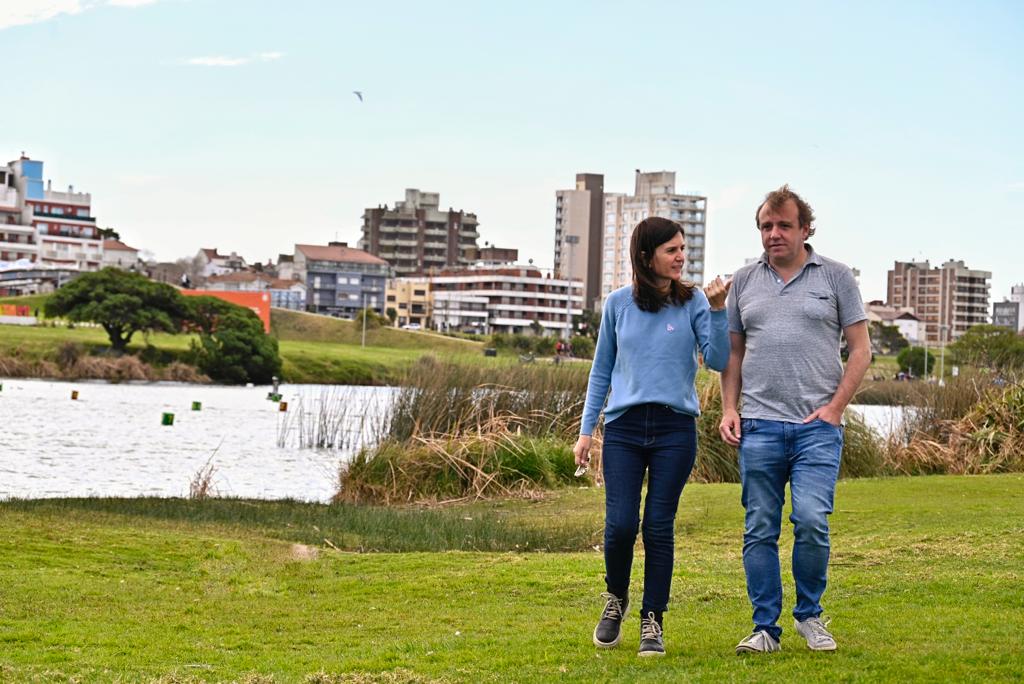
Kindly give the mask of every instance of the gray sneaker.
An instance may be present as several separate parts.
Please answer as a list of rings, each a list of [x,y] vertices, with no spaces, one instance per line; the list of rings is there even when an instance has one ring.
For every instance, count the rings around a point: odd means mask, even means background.
[[[765,630],[759,630],[752,633],[741,641],[735,648],[737,655],[747,653],[768,653],[780,651],[781,647],[780,643]]]
[[[801,621],[794,620],[795,628],[798,633],[805,638],[808,648],[815,651],[835,651],[837,647],[834,637],[827,629],[830,620],[823,621],[818,617],[814,617]]]

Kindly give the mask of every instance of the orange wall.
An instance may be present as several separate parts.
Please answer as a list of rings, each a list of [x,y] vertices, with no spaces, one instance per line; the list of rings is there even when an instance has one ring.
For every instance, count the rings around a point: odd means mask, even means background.
[[[260,319],[263,323],[265,332],[270,333],[270,292],[215,291],[209,290],[180,290],[184,296],[212,296],[237,305],[251,309]]]

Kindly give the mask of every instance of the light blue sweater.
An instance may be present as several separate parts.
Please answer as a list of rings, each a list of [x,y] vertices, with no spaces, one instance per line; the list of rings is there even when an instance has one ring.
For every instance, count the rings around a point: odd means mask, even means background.
[[[600,328],[581,425],[581,435],[592,435],[603,406],[606,423],[611,422],[633,406],[646,403],[663,404],[681,413],[699,417],[700,411],[694,383],[696,374],[698,344],[706,365],[717,371],[723,370],[728,360],[730,347],[726,310],[711,311],[705,294],[697,287],[691,299],[682,306],[670,305],[655,313],[641,311],[632,297],[632,285],[611,292],[605,300]]]

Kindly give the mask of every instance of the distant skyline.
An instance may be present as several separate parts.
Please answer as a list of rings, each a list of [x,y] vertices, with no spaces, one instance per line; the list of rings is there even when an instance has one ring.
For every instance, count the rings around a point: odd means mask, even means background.
[[[606,192],[632,192],[634,169],[676,171],[677,189],[708,195],[706,277],[733,271],[761,251],[752,215],[764,193],[787,182],[813,205],[818,218],[815,248],[860,270],[864,299],[885,299],[885,276],[893,261],[962,259],[970,268],[993,271],[991,301],[1001,301],[1024,276],[1024,7],[1019,2],[711,3],[650,2],[378,3],[315,2],[255,3],[238,0],[4,0],[0,5],[0,48],[6,96],[0,143],[4,163],[24,153],[42,161],[56,188],[91,192],[99,225],[117,229],[127,243],[168,261],[214,247],[260,261],[291,251],[294,243],[358,242],[363,208],[402,200],[406,187],[440,193],[441,206],[476,212],[482,242],[520,249],[521,261],[552,266],[556,190],[573,187],[577,172],[603,173]]]

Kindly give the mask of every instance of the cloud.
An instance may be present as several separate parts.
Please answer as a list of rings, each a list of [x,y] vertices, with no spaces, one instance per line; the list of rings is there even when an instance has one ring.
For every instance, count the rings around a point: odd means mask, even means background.
[[[193,57],[184,59],[181,63],[193,66],[232,67],[242,66],[256,62],[266,62],[278,60],[283,57],[285,53],[281,52],[263,52],[255,55],[246,57],[216,56],[205,56]]]
[[[1007,185],[1007,189],[1012,192],[1019,192],[1024,191],[1024,181],[1018,181],[1016,182],[1012,182]]]
[[[76,15],[88,10],[103,6],[130,7],[136,7],[152,4],[160,0],[1,0],[0,5],[0,30],[16,26],[25,25],[43,22],[62,15]]]

